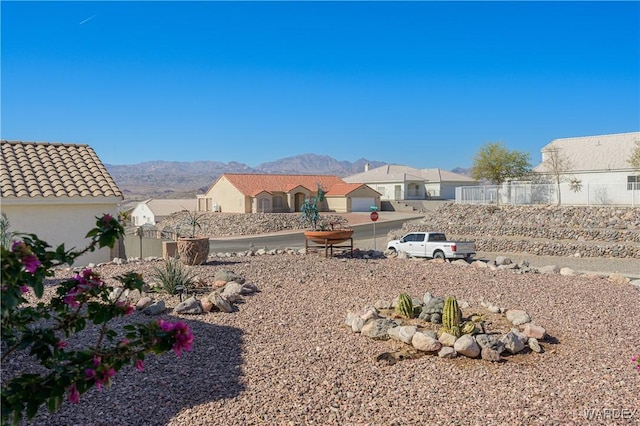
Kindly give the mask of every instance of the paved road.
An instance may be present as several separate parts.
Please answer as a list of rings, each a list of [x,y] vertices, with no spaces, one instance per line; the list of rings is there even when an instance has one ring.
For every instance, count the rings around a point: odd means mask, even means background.
[[[210,240],[211,253],[222,252],[236,252],[249,250],[251,248],[258,249],[262,248],[273,249],[283,249],[287,248],[298,249],[304,248],[305,244],[305,239],[303,235],[303,231],[286,231],[277,233],[249,236],[221,238],[215,238]],[[363,250],[372,249],[384,250],[386,247],[387,235],[390,230],[395,230],[401,228],[403,223],[410,220],[414,220],[421,217],[414,215],[397,215],[398,219],[388,219],[374,223],[372,222],[352,225],[355,231],[353,235],[354,243],[354,248],[359,248]],[[375,240],[374,237],[374,225],[375,227]]]

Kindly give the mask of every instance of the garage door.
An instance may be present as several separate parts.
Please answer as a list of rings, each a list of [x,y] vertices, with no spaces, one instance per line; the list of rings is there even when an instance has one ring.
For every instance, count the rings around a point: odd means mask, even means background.
[[[351,203],[351,212],[366,212],[370,211],[370,207],[375,205],[375,198],[352,198]]]

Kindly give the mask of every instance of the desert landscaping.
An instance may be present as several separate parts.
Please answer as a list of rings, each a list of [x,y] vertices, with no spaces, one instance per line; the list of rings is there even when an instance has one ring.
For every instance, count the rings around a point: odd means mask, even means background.
[[[166,308],[152,317],[140,309],[125,321],[148,321],[154,318],[180,317],[194,332],[193,350],[177,358],[170,354],[147,358],[145,372],[125,367],[106,390],[93,389],[82,396],[79,404],[66,403],[55,415],[42,410],[32,423],[51,425],[209,425],[273,425],[366,425],[458,424],[463,425],[637,424],[640,414],[637,410],[640,393],[640,373],[630,358],[640,352],[640,292],[636,281],[595,274],[541,272],[522,263],[515,267],[500,267],[489,261],[483,265],[378,256],[330,257],[287,250],[270,253],[249,252],[210,256],[206,264],[189,267],[197,276],[197,286],[186,297],[204,298],[219,287],[220,272],[232,271],[257,292],[249,292],[234,299],[232,313],[213,308],[208,312],[189,314],[173,312],[181,297],[153,291],[146,295],[155,301],[164,301]],[[543,327],[546,335],[539,339],[540,352],[527,347],[515,354],[505,351],[498,361],[466,356],[443,357],[434,352],[407,350],[407,344],[394,339],[366,338],[345,321],[349,314],[364,315],[383,300],[391,303],[401,292],[423,301],[426,293],[438,297],[455,296],[463,306],[464,315],[484,312],[486,324],[524,331],[525,324],[510,325],[506,315],[509,309],[527,312],[531,324]],[[638,235],[638,209],[621,209],[610,222],[625,241],[581,241],[588,246],[619,246],[628,249],[627,262],[637,262],[637,242],[627,235]],[[133,269],[149,278],[162,259],[130,259],[94,267],[111,285],[116,282],[109,278]],[[3,366],[3,375],[18,368],[25,360],[13,359]],[[589,226],[570,225],[572,229],[586,229],[582,235],[600,235]],[[70,275],[70,269],[58,269],[56,278]],[[606,256],[598,256],[593,262],[606,262]],[[55,291],[54,280],[46,293]],[[529,219],[529,231],[537,226]],[[403,351],[409,356],[392,357]],[[131,296],[137,304],[141,295]],[[492,308],[494,317],[485,312]]]

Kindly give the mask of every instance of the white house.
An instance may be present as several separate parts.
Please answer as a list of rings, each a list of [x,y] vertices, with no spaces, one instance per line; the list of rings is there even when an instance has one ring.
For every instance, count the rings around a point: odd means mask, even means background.
[[[6,214],[9,220],[11,232],[34,233],[54,247],[64,243],[66,249],[87,247],[89,240],[84,237],[88,231],[95,226],[96,218],[108,213],[117,218],[117,206],[122,200],[122,193],[92,148],[83,144],[41,143],[9,141],[2,140],[1,144],[0,167],[0,193],[1,203],[0,210]],[[116,253],[107,247],[84,255],[75,261],[77,265],[110,261]]]
[[[625,133],[556,139],[541,148],[541,162],[533,169],[535,173],[532,180],[508,182],[498,187],[493,185],[459,188],[456,194],[456,203],[492,203],[496,202],[512,204],[553,204],[576,205],[640,205],[640,172],[633,169],[629,161],[640,137],[640,132]]]
[[[136,226],[151,225],[155,225],[162,220],[172,214],[183,210],[196,211],[196,198],[191,199],[149,199],[138,203],[131,212],[131,223]]]
[[[397,165],[385,165],[371,170],[365,165],[365,171],[345,178],[345,182],[362,182],[381,194],[381,201],[403,200],[455,199],[455,188],[460,186],[477,185],[478,182],[467,176],[436,168],[428,169],[418,169],[407,166]]]
[[[629,161],[636,146],[636,141],[640,141],[640,132],[625,133],[580,137],[555,139],[541,149],[541,162],[533,170],[543,175],[549,180],[555,180],[553,175],[545,164],[549,162],[551,156],[564,158],[567,166],[560,173],[562,182],[561,193],[563,203],[572,204],[640,204],[640,176],[637,170],[633,169]],[[579,182],[580,188],[571,188],[571,181]],[[574,199],[585,199],[575,203]]]

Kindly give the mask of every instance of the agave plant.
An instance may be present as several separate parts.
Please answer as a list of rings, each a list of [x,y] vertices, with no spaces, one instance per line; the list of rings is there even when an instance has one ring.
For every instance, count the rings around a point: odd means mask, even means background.
[[[195,275],[192,271],[187,270],[179,259],[175,258],[169,258],[160,266],[155,267],[151,277],[160,282],[164,291],[165,291],[169,294],[175,294],[185,292],[187,292],[193,288]]]

